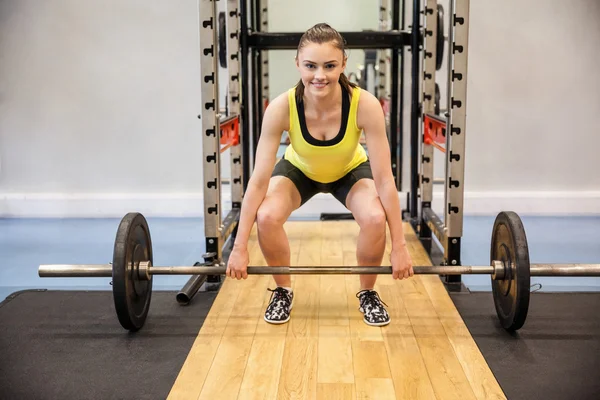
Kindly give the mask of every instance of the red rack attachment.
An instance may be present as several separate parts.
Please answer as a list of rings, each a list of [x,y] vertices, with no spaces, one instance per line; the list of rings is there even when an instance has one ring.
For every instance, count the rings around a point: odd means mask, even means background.
[[[225,146],[220,149],[221,154],[229,148],[229,147],[237,145],[240,143],[239,138],[239,116],[234,116],[224,120],[220,122],[220,144]]]
[[[445,153],[446,149],[438,144],[442,143],[445,144],[446,140],[446,121],[436,116],[425,114],[424,119],[424,144],[432,145],[439,150]]]

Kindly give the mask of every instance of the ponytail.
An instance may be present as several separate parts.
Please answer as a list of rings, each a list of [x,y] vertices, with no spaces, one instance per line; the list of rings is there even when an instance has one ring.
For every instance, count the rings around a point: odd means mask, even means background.
[[[349,80],[343,72],[340,76],[339,81],[342,87],[348,94],[352,95],[353,89],[353,88],[357,87],[357,85],[349,81]]]
[[[295,94],[296,98],[296,103],[298,103],[302,101],[304,92],[304,85],[301,79],[300,79],[296,86],[296,90]]]

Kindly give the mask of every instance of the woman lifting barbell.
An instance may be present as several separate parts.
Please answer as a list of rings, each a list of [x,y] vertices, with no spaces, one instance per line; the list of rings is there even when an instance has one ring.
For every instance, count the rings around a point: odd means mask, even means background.
[[[247,245],[251,229],[256,219],[259,245],[269,266],[290,266],[290,247],[283,225],[291,213],[319,192],[330,193],[351,211],[360,228],[357,246],[358,266],[380,266],[385,249],[387,220],[391,235],[392,248],[390,256],[394,280],[413,277],[412,263],[404,237],[399,200],[391,169],[391,156],[385,128],[385,119],[380,103],[372,94],[349,82],[343,72],[347,62],[342,35],[327,24],[317,24],[303,34],[297,50],[296,62],[301,78],[297,85],[273,100],[265,112],[253,173],[249,181],[243,201],[236,239],[228,261],[226,273],[231,278],[246,279],[249,260]],[[367,325],[381,326],[390,323],[390,317],[374,287],[378,275],[360,275],[359,308]],[[267,322],[277,324],[289,321],[294,296],[289,275],[273,275],[276,285],[264,317]],[[291,144],[287,147],[283,158],[275,165],[277,150],[284,130],[288,132]],[[364,129],[369,157],[358,141]]]

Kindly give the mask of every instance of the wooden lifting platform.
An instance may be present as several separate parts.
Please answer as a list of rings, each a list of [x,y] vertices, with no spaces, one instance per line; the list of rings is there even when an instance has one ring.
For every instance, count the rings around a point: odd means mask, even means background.
[[[392,322],[384,327],[366,326],[358,309],[359,276],[305,275],[292,277],[295,297],[290,321],[282,325],[271,325],[262,319],[271,294],[267,289],[275,287],[272,277],[267,275],[252,275],[245,280],[226,279],[169,394],[169,399],[378,399],[506,399],[504,394],[455,307],[440,279],[434,275],[416,275],[408,280],[394,281],[390,275],[379,275],[375,288],[387,306]],[[288,221],[285,226],[290,241],[292,265],[356,265],[356,244],[359,228],[355,221]],[[431,261],[409,224],[405,223],[404,230],[414,265],[431,265]],[[250,265],[266,265],[254,230],[249,243]],[[389,234],[383,264],[389,264]]]

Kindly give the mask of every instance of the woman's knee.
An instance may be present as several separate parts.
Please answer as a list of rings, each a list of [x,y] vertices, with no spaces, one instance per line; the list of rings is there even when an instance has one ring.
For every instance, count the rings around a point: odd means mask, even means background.
[[[285,212],[286,208],[282,205],[278,205],[277,202],[265,201],[259,208],[257,212],[256,221],[258,229],[273,228],[279,227],[283,226],[289,215]]]
[[[385,232],[386,224],[386,215],[383,208],[380,203],[378,206],[372,206],[367,209],[361,210],[360,215],[355,217],[361,229],[364,229],[373,232]]]

